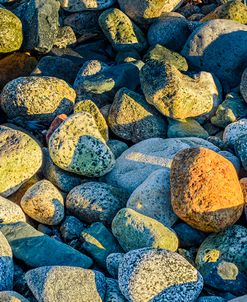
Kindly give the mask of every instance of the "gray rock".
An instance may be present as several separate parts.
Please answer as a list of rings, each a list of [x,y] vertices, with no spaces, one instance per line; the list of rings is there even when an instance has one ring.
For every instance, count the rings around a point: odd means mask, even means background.
[[[65,220],[62,223],[60,227],[60,231],[63,238],[66,242],[76,239],[79,239],[83,230],[84,230],[86,226],[79,220],[76,217],[72,216],[66,216]]]
[[[230,161],[234,166],[238,174],[240,172],[241,166],[241,162],[239,158],[230,152],[226,151],[221,151],[218,153]]]
[[[230,147],[234,147],[237,140],[242,136],[247,134],[247,119],[241,119],[237,121],[228,125],[225,129],[223,135],[223,139],[224,143],[228,145]]]
[[[54,47],[63,48],[65,48],[71,46],[77,42],[77,39],[75,34],[72,28],[73,27],[67,26],[62,26],[64,27],[59,27],[58,32],[56,39],[54,43]]]
[[[128,149],[128,145],[127,144],[123,142],[118,140],[114,140],[112,139],[107,142],[108,147],[110,148],[116,159],[117,158],[122,154],[122,153]]]
[[[63,9],[69,12],[78,12],[86,10],[102,10],[107,8],[113,5],[116,1],[117,0],[59,0]]]
[[[26,219],[25,215],[20,206],[10,200],[7,199],[1,196],[0,197],[0,210],[1,208],[0,215],[0,223],[7,224],[15,223],[21,221],[26,221]]]
[[[108,256],[106,259],[106,266],[108,271],[113,278],[117,279],[118,277],[118,270],[120,262],[123,260],[124,254],[125,253],[113,253],[109,255]]]
[[[241,78],[240,89],[242,95],[246,103],[247,101],[247,68],[246,68],[243,73]]]
[[[128,302],[122,294],[119,288],[118,281],[114,279],[108,278],[106,278],[106,294],[104,302]]]
[[[241,136],[235,141],[235,145],[234,146],[235,152],[240,159],[243,166],[246,171],[247,169],[247,133]]]
[[[221,297],[211,296],[203,296],[205,297],[201,297],[195,302],[226,302],[226,300],[225,299]]]
[[[8,242],[2,233],[0,231],[0,291],[8,290],[12,290],[13,286],[14,266],[13,261],[13,257],[11,248]]]
[[[0,294],[0,302],[28,302],[28,300],[18,293],[13,291],[1,291]]]

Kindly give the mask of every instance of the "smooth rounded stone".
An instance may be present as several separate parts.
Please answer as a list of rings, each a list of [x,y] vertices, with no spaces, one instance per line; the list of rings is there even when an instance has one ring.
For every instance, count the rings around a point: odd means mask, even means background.
[[[10,200],[0,196],[0,210],[1,208],[0,215],[0,223],[7,224],[9,224],[21,221],[26,221],[26,219],[25,215],[20,206]]]
[[[230,124],[242,118],[247,116],[247,105],[244,100],[238,93],[233,92],[228,94],[227,94],[226,98],[218,107],[215,114],[211,119],[211,123],[216,126],[219,127],[224,128]]]
[[[87,182],[72,189],[67,196],[66,201],[66,209],[73,215],[83,221],[90,223],[97,222],[99,221],[110,225],[114,217],[119,210],[125,206],[129,195],[122,190],[102,182]]]
[[[191,302],[196,300],[203,288],[203,279],[199,272],[186,260],[183,257],[176,253],[162,249],[155,249],[146,248],[128,252],[120,264],[119,271],[119,286],[122,293],[129,301],[138,302],[147,302],[151,301],[164,302],[174,302],[176,301]]]
[[[226,300],[225,299],[221,297],[211,296],[202,296],[204,297],[200,297],[196,302],[226,302]]]
[[[71,46],[77,42],[77,39],[75,34],[72,28],[73,27],[67,26],[62,26],[64,27],[59,27],[57,36],[53,46],[56,47],[61,48],[65,48]]]
[[[107,141],[109,140],[109,135],[108,126],[105,119],[97,106],[93,101],[89,100],[85,100],[83,101],[77,102],[74,107],[74,113],[88,112],[89,113],[92,115],[103,138]]]
[[[217,19],[219,20],[212,20],[205,23],[193,32],[186,43],[181,54],[185,57],[191,66],[206,71],[211,72],[217,76],[225,88],[236,87],[240,82],[240,78],[245,66],[244,62],[246,61],[245,56],[247,49],[247,26],[230,20]]]
[[[208,235],[203,232],[199,230],[193,228],[189,225],[185,223],[181,222],[177,224],[173,227],[173,228],[177,235],[179,239],[179,247],[187,249],[193,247],[199,247],[202,242],[206,239],[207,236]]]
[[[99,24],[102,30],[106,37],[112,45],[113,48],[117,51],[121,51],[135,49],[139,51],[143,51],[147,47],[147,43],[145,37],[145,36],[138,26],[133,23],[130,18],[120,10],[116,8],[112,8],[105,11],[100,15],[99,20]]]
[[[135,190],[131,195],[128,201],[126,206],[142,214],[157,220],[162,223],[166,226],[170,227],[176,222],[178,218],[172,210],[170,192],[170,173],[168,169],[159,169],[150,174],[144,182],[139,186]]]
[[[102,267],[106,268],[106,262],[107,256],[113,253],[117,253],[122,252],[122,250],[117,241],[109,230],[100,222],[97,222],[92,224],[89,228],[85,229],[81,234],[83,240],[82,247],[87,253],[90,256],[94,259],[96,263]]]
[[[113,278],[117,279],[118,277],[118,270],[120,262],[123,260],[124,254],[125,253],[113,253],[109,255],[108,255],[106,259],[106,266],[109,273]]]
[[[76,267],[50,266],[45,266],[28,271],[25,276],[28,285],[38,302],[66,302],[70,301],[93,302],[103,302],[106,289],[106,283],[104,275],[99,272]]]
[[[79,220],[76,217],[72,216],[66,216],[65,220],[62,223],[60,227],[60,231],[63,238],[66,242],[70,241],[74,239],[79,239],[83,230],[85,229],[85,225]]]
[[[123,51],[118,52],[115,58],[115,60],[117,64],[131,62],[141,60],[140,54],[139,54],[137,50],[133,49],[129,50]]]
[[[232,163],[235,168],[238,174],[240,172],[241,166],[241,162],[239,158],[230,152],[226,151],[221,151],[217,154],[221,155],[227,159]]]
[[[59,0],[62,8],[67,11],[70,12],[79,12],[87,10],[103,10],[108,8],[113,5],[116,1],[117,0]]]
[[[221,5],[201,19],[201,22],[204,22],[215,19],[227,19],[235,21],[242,24],[246,24],[247,22],[247,10],[246,5],[239,0],[233,0]]]
[[[239,159],[240,159],[243,166],[246,171],[247,169],[247,133],[241,136],[235,141],[235,145],[234,146],[235,152]]]
[[[102,176],[108,172],[113,168],[115,161],[114,156],[102,136],[92,115],[87,112],[83,112],[69,116],[53,133],[49,141],[49,153],[54,163],[62,169],[71,172],[81,175],[91,177],[98,176]]]
[[[175,233],[170,229],[158,221],[149,217],[139,213],[129,208],[124,208],[119,211],[115,217],[112,222],[112,231],[114,236],[116,237],[124,251],[128,252],[128,251],[145,247],[156,248],[161,248],[173,251],[176,251],[178,247],[178,239]]]
[[[177,120],[169,119],[168,122],[169,122],[167,135],[169,138],[178,137],[197,137],[205,139],[209,136],[208,132],[195,120],[190,118],[183,120]]]
[[[0,30],[0,54],[3,53],[7,53],[12,52],[17,50],[21,47],[23,40],[22,27],[22,23],[18,17],[14,14],[8,10],[0,7],[0,25],[1,23]]]
[[[153,46],[157,44],[160,44],[174,51],[180,51],[183,47],[187,40],[191,32],[188,25],[188,21],[182,16],[171,16],[167,15],[159,19],[151,25],[148,31],[147,35],[149,44]]]
[[[0,294],[0,302],[28,302],[28,300],[18,293],[14,291],[1,291]]]
[[[111,172],[107,174],[104,178],[106,182],[112,185],[123,189],[130,193],[132,193],[138,186],[142,184],[151,173],[159,169],[166,168],[170,168],[172,160],[176,153],[184,149],[192,147],[197,147],[199,146],[211,149],[217,152],[220,151],[215,145],[205,140],[198,138],[174,138],[170,139],[152,138],[134,145],[124,152],[122,154],[116,161],[115,165]]]
[[[164,115],[176,119],[185,119],[191,117],[196,117],[211,111],[215,103],[218,103],[218,99],[220,98],[218,90],[213,77],[210,73],[205,72],[201,72],[191,77],[183,74],[174,66],[166,63],[155,61],[148,61],[140,71],[140,80],[142,89],[148,103],[155,106],[157,110],[161,112]],[[157,74],[159,80],[157,82]]]
[[[117,140],[110,139],[107,143],[108,146],[111,150],[115,157],[116,158],[118,158],[122,153],[128,149],[128,145],[125,143],[121,141]]]
[[[244,200],[243,195],[236,171],[232,163],[222,156],[211,150],[204,148],[190,148],[180,152],[174,157],[171,168],[171,201],[174,212],[183,220],[190,225],[195,228],[205,232],[217,232],[230,226],[236,222],[240,217],[243,210]]]
[[[240,87],[240,91],[246,103],[247,103],[247,68],[246,68],[243,73],[241,78]]]
[[[63,197],[57,188],[50,182],[44,179],[38,182],[28,189],[24,195],[21,200],[21,206],[23,210],[28,216],[37,221],[44,224],[51,225],[57,225],[63,220],[64,216],[64,202]]]
[[[165,118],[157,111],[150,105],[148,104],[143,96],[137,93],[126,88],[122,88],[116,94],[109,113],[108,118],[108,122],[109,126],[114,134],[123,139],[131,141],[135,143],[149,138],[156,137],[166,137],[167,127]]]
[[[230,300],[229,302],[245,302],[247,298],[247,295],[246,295],[239,297],[235,299]]]
[[[180,54],[165,47],[159,44],[154,45],[156,46],[151,47],[147,53],[144,57],[144,61],[146,62],[149,60],[154,60],[163,62],[168,63],[175,66],[178,70],[183,71],[187,71],[188,69],[188,65],[186,59],[180,55]]]
[[[110,278],[106,278],[106,293],[104,302],[128,302],[122,294],[119,288],[118,281],[114,279]]]
[[[61,79],[70,84],[73,84],[77,73],[78,73],[79,69],[80,68],[76,65],[70,60],[69,59],[52,56],[45,56],[41,58],[36,67],[32,72],[31,76],[42,76],[55,77],[59,79]]]
[[[241,119],[237,121],[228,125],[225,129],[223,135],[223,139],[224,143],[228,145],[229,147],[233,147],[234,148],[236,141],[242,136],[247,134],[247,119]]]
[[[53,77],[45,77],[32,76],[28,77],[20,77],[10,82],[4,87],[0,96],[1,106],[3,110],[9,118],[14,118],[19,116],[23,116],[27,119],[36,120],[47,123],[50,123],[58,115],[64,113],[69,114],[72,110],[76,95],[75,91],[63,80]]]
[[[4,235],[8,241],[12,249],[13,253],[15,257],[23,262],[30,267],[53,266],[57,265],[82,267],[87,268],[91,266],[93,262],[89,257],[72,248],[67,245],[40,232],[35,229],[30,225],[24,222],[19,222],[12,224],[0,225],[0,230]]]
[[[8,290],[12,290],[13,286],[14,267],[13,260],[13,256],[11,248],[9,244],[4,235],[0,232],[0,291]]]
[[[36,58],[27,53],[16,52],[6,56],[0,60],[0,89],[2,89],[6,84],[12,80],[21,76],[28,76],[36,66],[37,62]]]
[[[42,162],[42,151],[40,147],[36,141],[31,137],[25,133],[18,130],[7,127],[0,125],[0,143],[1,147],[0,154],[0,194],[5,197],[9,196],[18,190],[22,184],[26,182],[40,169]]]

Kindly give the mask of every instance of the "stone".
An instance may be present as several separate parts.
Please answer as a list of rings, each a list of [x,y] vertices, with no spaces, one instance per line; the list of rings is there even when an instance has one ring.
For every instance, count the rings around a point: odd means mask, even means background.
[[[247,26],[230,20],[219,19],[206,22],[201,26],[199,26],[196,30],[192,32],[181,53],[188,61],[191,67],[210,72],[217,76],[225,88],[229,91],[228,89],[235,87],[240,83],[240,78],[246,64],[246,60],[245,56],[247,49]]]
[[[150,174],[144,182],[139,186],[135,190],[131,195],[128,201],[126,206],[142,214],[157,220],[166,226],[171,227],[178,219],[172,209],[171,203],[170,190],[170,173],[168,169],[159,169]]]
[[[77,39],[75,34],[72,28],[73,27],[67,26],[62,26],[64,27],[59,27],[57,36],[53,46],[56,47],[61,48],[65,48],[71,46],[77,42]]]
[[[141,60],[141,57],[137,50],[133,49],[129,49],[131,50],[127,50],[118,52],[115,58],[116,63],[118,64],[123,63],[132,62],[136,61]]]
[[[99,24],[102,30],[106,37],[112,45],[113,48],[117,51],[121,51],[135,49],[139,51],[143,51],[147,47],[147,43],[145,37],[145,36],[138,26],[133,23],[130,18],[120,10],[116,8],[112,8],[105,11],[100,15],[99,20]]]
[[[1,291],[0,294],[0,302],[28,302],[28,300],[18,293],[14,291]]]
[[[158,221],[154,219],[139,213],[129,208],[122,208],[117,214],[113,220],[112,225],[112,232],[119,242],[124,251],[127,252],[131,250],[139,249],[144,247],[157,248],[162,248],[167,250],[176,251],[178,247],[178,239],[175,233],[170,229]]]
[[[241,162],[239,158],[232,153],[227,151],[221,151],[218,153],[227,159],[233,164],[235,168],[237,173],[239,174],[241,169]]]
[[[117,140],[110,139],[107,143],[108,146],[111,150],[115,157],[116,158],[118,158],[122,153],[128,149],[128,145],[125,143],[121,141]]]
[[[79,220],[76,217],[72,216],[66,216],[65,220],[62,223],[60,227],[60,231],[62,236],[65,241],[66,242],[71,241],[75,239],[79,239],[83,230],[85,229],[85,225]]]
[[[0,30],[0,54],[3,53],[7,53],[19,50],[21,47],[23,40],[22,27],[22,23],[18,17],[14,14],[8,10],[0,7],[0,25],[1,23]]]
[[[186,42],[188,38],[191,33],[188,22],[183,16],[179,15],[168,15],[159,19],[152,24],[149,28],[147,36],[149,44],[153,46],[157,44],[160,44],[174,51],[180,52]]]
[[[0,291],[11,290],[12,290],[13,286],[14,267],[13,260],[13,256],[11,248],[9,244],[4,235],[0,232]]]
[[[49,181],[44,179],[38,182],[29,188],[25,193],[21,200],[21,206],[23,210],[28,216],[37,221],[43,224],[52,225],[57,225],[63,220],[64,216],[64,202],[63,197],[57,188]]]
[[[120,209],[124,207],[128,199],[128,195],[122,190],[118,188],[102,182],[94,182],[90,181],[78,186],[71,190],[67,196],[66,201],[66,209],[73,215],[82,221],[89,223],[98,222],[102,222],[109,225],[112,221],[114,217]]]
[[[183,220],[191,226],[205,232],[217,232],[230,226],[236,222],[240,217],[243,211],[244,201],[243,195],[236,171],[232,163],[222,156],[211,150],[204,148],[189,148],[180,152],[174,157],[171,168],[171,201],[174,212]]]
[[[52,159],[55,164],[62,169],[80,175],[92,177],[97,176],[103,176],[113,168],[115,161],[114,156],[102,136],[92,115],[87,112],[83,112],[71,115],[54,131],[49,141],[49,152]]]
[[[118,270],[120,262],[123,260],[124,254],[125,253],[113,253],[109,255],[108,256],[106,259],[106,266],[109,273],[113,278],[117,279],[118,277]]]
[[[110,278],[106,278],[106,289],[105,302],[128,302],[122,294],[119,288],[118,281],[114,279]]]
[[[166,63],[154,61],[148,61],[141,70],[140,75],[141,87],[148,103],[155,106],[157,110],[166,116],[175,119],[185,119],[191,117],[196,117],[209,112],[212,110],[215,102],[217,103],[220,96],[213,77],[210,73],[205,72],[201,72],[195,75],[194,78],[183,74],[172,65]],[[157,81],[157,73],[159,76],[159,81]]]
[[[247,68],[246,68],[243,73],[241,78],[240,87],[240,91],[246,103],[247,103]]]
[[[244,118],[230,124],[224,129],[223,138],[224,143],[230,147],[234,148],[236,141],[242,136],[247,134],[247,119],[245,118]]]
[[[67,114],[71,112],[72,110],[76,95],[75,91],[63,80],[53,77],[45,77],[32,76],[28,77],[20,77],[8,83],[3,89],[0,96],[1,106],[3,110],[9,118],[13,118],[21,116],[31,120],[37,120],[46,123],[51,123],[56,116],[63,113]]]
[[[26,221],[26,219],[25,215],[20,206],[16,204],[10,200],[0,196],[0,209],[1,207],[0,216],[0,223],[7,224],[15,223],[21,221]]]
[[[230,300],[229,302],[245,302],[247,298],[247,295],[243,295],[245,296],[239,297],[235,299]]]
[[[95,223],[91,224],[91,226],[83,231],[81,234],[83,240],[82,247],[87,253],[89,255],[94,259],[97,264],[106,269],[106,259],[109,254],[115,253],[122,252],[122,250],[118,243],[110,231],[100,222]]]
[[[235,142],[234,149],[236,154],[241,161],[242,165],[246,171],[247,169],[247,133],[238,138]]]
[[[42,151],[38,143],[31,137],[25,133],[18,130],[14,129],[1,125],[0,128],[0,143],[1,147],[0,154],[0,194],[5,197],[9,196],[18,190],[22,184],[26,182],[40,169],[42,162]]]
[[[199,272],[186,260],[183,257],[176,253],[162,249],[157,249],[146,248],[128,252],[120,264],[119,271],[119,286],[121,291],[126,298],[131,301],[140,302],[156,301],[169,302],[182,301],[187,302],[196,300],[202,290],[203,284],[203,279]]]
[[[47,131],[46,132],[45,139],[46,137],[46,142],[48,145],[49,141],[49,140],[51,136],[54,132],[68,117],[66,114],[61,114],[55,117],[55,118],[50,125]]]
[[[143,96],[137,93],[126,88],[122,88],[116,94],[109,113],[108,118],[108,122],[112,132],[122,139],[129,140],[135,143],[149,138],[156,137],[166,137],[167,127],[165,118],[157,111],[150,105],[148,104]]]
[[[38,301],[51,302],[65,302],[70,301],[93,302],[103,302],[106,286],[105,276],[102,273],[77,267],[68,267],[58,266],[54,267],[50,266],[45,266],[28,271],[25,276],[29,287]]]
[[[72,248],[67,245],[40,232],[35,229],[30,225],[24,222],[19,222],[17,223],[4,225],[0,225],[0,230],[8,241],[12,249],[13,253],[15,257],[23,262],[30,267],[53,266],[59,265],[66,266],[73,266],[87,268],[92,265],[92,260],[87,256]]]
[[[124,152],[122,154],[116,161],[115,165],[111,172],[106,175],[104,179],[107,183],[123,189],[130,193],[132,193],[138,186],[142,184],[151,173],[157,170],[165,168],[170,168],[172,160],[176,153],[184,149],[192,147],[197,147],[199,146],[211,149],[217,152],[221,151],[215,145],[205,140],[197,138],[174,138],[170,139],[152,138],[134,145]]]
[[[88,10],[103,10],[108,8],[113,5],[116,1],[117,0],[59,0],[63,9],[69,12],[78,12]]]
[[[221,297],[211,296],[202,296],[204,297],[200,297],[197,301],[198,302],[226,302],[226,300],[225,299]]]

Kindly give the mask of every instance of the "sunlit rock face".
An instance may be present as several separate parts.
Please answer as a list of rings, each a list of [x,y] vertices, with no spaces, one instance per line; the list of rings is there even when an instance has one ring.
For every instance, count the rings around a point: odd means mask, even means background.
[[[59,0],[63,9],[70,12],[77,12],[89,10],[102,10],[107,8],[113,5],[116,1],[117,0]]]

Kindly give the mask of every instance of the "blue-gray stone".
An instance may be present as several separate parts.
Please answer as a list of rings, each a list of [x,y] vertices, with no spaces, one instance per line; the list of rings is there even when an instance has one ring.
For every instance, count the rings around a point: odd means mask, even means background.
[[[4,235],[0,232],[0,291],[9,290],[13,289],[13,284],[14,268],[12,251],[10,246]]]

